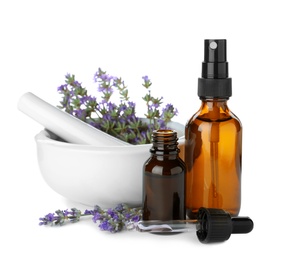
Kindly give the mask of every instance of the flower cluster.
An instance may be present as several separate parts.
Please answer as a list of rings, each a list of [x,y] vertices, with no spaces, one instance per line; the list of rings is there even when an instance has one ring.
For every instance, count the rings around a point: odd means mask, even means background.
[[[39,225],[62,225],[67,221],[74,223],[79,221],[81,216],[83,216],[81,213],[81,211],[75,208],[72,208],[71,211],[67,210],[61,211],[63,210],[58,210],[54,212],[56,213],[50,213],[46,215],[45,216],[45,217],[39,219],[40,221]]]
[[[146,103],[147,107],[147,114],[145,114],[146,118],[150,119],[149,120],[149,124],[154,128],[157,129],[161,128],[162,129],[166,129],[167,127],[167,123],[171,121],[172,118],[178,114],[178,110],[171,104],[167,104],[162,110],[162,114],[159,109],[162,102],[163,97],[157,98],[153,97],[149,88],[152,84],[147,75],[141,78],[144,80],[143,86],[147,89],[148,93],[143,97],[143,99]]]
[[[147,75],[143,77],[143,86],[147,89],[147,93],[143,98],[147,106],[146,121],[136,116],[136,104],[130,100],[128,93],[128,89],[125,83],[121,78],[109,75],[104,71],[99,68],[94,76],[94,80],[98,85],[98,91],[100,94],[100,99],[94,96],[88,95],[87,89],[81,86],[83,85],[75,79],[75,75],[67,74],[65,84],[58,87],[58,91],[62,96],[62,100],[59,107],[69,113],[83,121],[88,123],[102,131],[107,133],[131,144],[143,144],[150,143],[153,130],[167,128],[167,124],[172,118],[178,114],[178,110],[171,104],[167,104],[164,108],[161,108],[162,98],[156,98],[151,95],[150,87],[152,84]],[[118,104],[110,101],[115,89],[119,92],[120,100]]]
[[[83,214],[81,211],[75,208],[71,209],[71,211],[65,210],[58,210],[54,213],[50,213],[39,219],[40,220],[39,225],[47,225],[54,226],[63,225],[67,222],[75,223],[79,221],[81,217],[88,216],[92,216],[93,223],[99,223],[100,230],[107,231],[114,233],[118,232],[124,229],[129,230],[134,229],[138,222],[141,218],[142,214],[142,210],[139,208],[130,208],[125,204],[118,204],[114,209],[110,208],[105,210],[99,207],[100,206],[95,206],[93,210],[85,210]]]

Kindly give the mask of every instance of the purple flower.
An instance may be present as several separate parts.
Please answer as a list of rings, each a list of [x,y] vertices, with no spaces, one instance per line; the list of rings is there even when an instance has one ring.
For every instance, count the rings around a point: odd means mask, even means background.
[[[125,214],[124,215],[127,220],[130,219],[132,214],[129,212]]]
[[[74,110],[74,113],[76,117],[80,119],[84,119],[86,116],[86,111],[82,109],[77,109],[79,110]]]
[[[55,219],[56,219],[54,213],[50,213],[46,215],[44,216],[46,217],[40,218],[39,217],[40,222],[39,225],[45,225],[52,224]]]
[[[126,104],[122,103],[121,103],[118,108],[118,112],[121,113],[126,111],[127,109],[128,108]]]
[[[97,90],[99,91],[97,92],[103,92],[101,93],[107,94],[111,96],[111,95],[114,91],[110,86],[106,85],[99,85]]]
[[[154,110],[158,108],[160,104],[158,103],[149,102],[151,103],[148,105],[148,109],[150,110]]]
[[[136,222],[138,222],[140,220],[140,216],[138,215],[136,215],[132,217],[131,220],[131,221]]]
[[[124,210],[124,207],[125,205],[121,203],[122,204],[118,204],[115,208],[115,210],[120,212]]]
[[[81,86],[81,83],[75,79],[75,75],[67,73],[65,77],[65,84],[58,87],[58,91],[63,96],[58,107],[64,110],[68,113],[90,124],[98,129],[127,142],[133,144],[143,144],[152,142],[150,137],[152,130],[167,126],[165,125],[179,112],[169,103],[165,108],[161,108],[162,98],[154,98],[151,94],[150,86],[153,85],[147,75],[142,77],[143,82],[142,85],[146,88],[148,92],[142,99],[146,102],[147,108],[146,118],[148,118],[149,124],[140,120],[136,115],[136,104],[130,100],[128,93],[128,89],[124,82],[121,78],[110,75],[98,68],[97,72],[94,75],[94,81],[98,83],[98,90],[100,94],[98,98],[88,95],[87,89]],[[111,101],[114,90],[118,92],[120,100],[119,104]]]
[[[146,140],[146,131],[141,131],[140,135],[142,136],[140,137]]]
[[[178,114],[178,110],[175,108],[174,107],[172,104],[168,104],[165,106],[166,107],[162,109],[162,118],[166,119],[170,119]]]
[[[56,89],[59,91],[63,91],[67,89],[67,84],[65,84],[60,86]]]
[[[72,85],[76,88],[81,88],[81,83],[77,81],[75,81],[70,85]]]
[[[91,105],[96,105],[96,97],[88,96],[82,96],[80,99],[80,103],[84,105],[88,104]]]
[[[178,110],[174,108],[175,107],[171,104],[167,104],[163,110],[163,112],[170,111],[176,114],[178,113]]]
[[[110,222],[106,220],[102,222],[101,223],[99,226],[100,229],[106,231],[114,232],[114,228],[111,223],[108,223]]]
[[[129,107],[134,108],[135,108],[136,104],[133,102],[129,101],[128,103]]]
[[[104,81],[109,82],[114,79],[114,77],[106,74],[102,75],[101,75],[100,79]]]
[[[112,119],[111,115],[109,114],[104,114],[102,117],[104,121],[111,121]]]
[[[99,69],[94,75],[94,82],[102,82],[108,84],[113,80],[113,82],[117,80],[117,77],[112,76],[107,74]],[[114,83],[113,84],[114,86]]]
[[[65,216],[69,216],[67,215],[71,214],[73,213],[67,210],[69,209],[67,209],[63,211],[63,215]]]
[[[93,215],[92,219],[94,223],[100,222],[98,226],[101,230],[106,231],[113,233],[118,232],[124,228],[129,229],[129,230],[135,227],[134,224],[140,220],[142,212],[140,208],[130,208],[123,204],[119,204],[113,209],[110,208],[106,210],[101,209],[99,206],[95,206],[93,210],[85,210],[83,214],[81,214],[81,211],[73,207],[71,210],[63,210],[65,211],[58,210],[54,213],[50,213],[39,219],[40,220],[39,225],[62,225],[66,222],[74,223],[79,221],[81,217],[86,216]]]
[[[92,219],[95,224],[98,220],[100,220],[102,216],[101,215],[100,213],[96,212],[95,211]]]
[[[116,109],[117,107],[115,103],[109,102],[107,104],[109,111],[112,111]]]
[[[83,104],[87,103],[89,97],[87,96],[82,96],[80,99],[80,103]]]
[[[125,219],[130,222],[138,222],[140,220],[140,216],[141,215],[137,214],[137,212],[129,212],[125,214]]]
[[[50,213],[45,216],[45,217],[47,221],[52,222],[55,218],[54,214],[52,213]]]
[[[159,128],[162,129],[166,129],[167,127],[166,122],[162,119],[158,119],[157,121],[159,125]]]
[[[135,124],[139,124],[140,120],[139,118],[134,115],[136,114],[131,114],[126,116],[126,120],[127,122],[130,126],[130,130],[132,130],[131,128],[134,127]]]
[[[39,218],[40,222],[39,221],[39,225],[62,225],[63,222],[65,217],[63,211],[58,211],[60,210],[56,211],[56,216],[54,213],[50,213],[46,215],[42,218]]]
[[[96,102],[96,97],[88,96],[88,100],[87,100],[89,103],[94,102]]]
[[[84,212],[84,215],[94,215],[95,213],[95,211],[93,210],[87,210],[87,208]]]
[[[108,209],[107,212],[110,216],[112,219],[115,215],[115,211],[114,213],[113,209]]]
[[[90,125],[98,129],[100,129],[100,123],[94,122],[92,121],[88,123],[90,124]]]
[[[143,76],[142,78],[146,84],[147,83],[150,81],[147,75]]]

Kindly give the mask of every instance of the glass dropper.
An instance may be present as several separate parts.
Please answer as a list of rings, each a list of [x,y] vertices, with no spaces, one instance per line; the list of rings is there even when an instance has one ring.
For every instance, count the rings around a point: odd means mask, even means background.
[[[195,231],[198,238],[200,242],[204,243],[217,242],[221,242],[229,239],[231,234],[248,233],[252,231],[254,225],[252,220],[248,217],[232,217],[229,213],[224,210],[220,209],[204,208],[200,208],[198,212],[197,219],[187,220],[173,220],[169,221],[153,220],[143,220],[138,223],[136,230],[140,232],[148,232],[158,234],[170,234]]]
[[[196,220],[174,220],[170,221],[154,220],[146,220],[138,222],[138,224],[136,228],[136,230],[141,232],[160,233],[178,233],[196,231],[196,224],[199,222],[195,219]]]

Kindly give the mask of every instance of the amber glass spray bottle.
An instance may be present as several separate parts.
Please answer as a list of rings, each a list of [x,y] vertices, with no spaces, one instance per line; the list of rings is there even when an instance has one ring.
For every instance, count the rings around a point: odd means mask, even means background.
[[[241,198],[241,165],[242,143],[242,127],[240,121],[228,108],[227,102],[232,93],[231,78],[228,78],[228,65],[226,57],[226,40],[205,40],[205,44],[204,61],[202,65],[202,76],[198,81],[198,95],[201,100],[201,107],[192,117],[187,123],[185,131],[185,161],[187,169],[186,178],[186,207],[188,218],[195,218],[195,215],[200,207],[224,209],[234,216],[237,216],[240,210]]]

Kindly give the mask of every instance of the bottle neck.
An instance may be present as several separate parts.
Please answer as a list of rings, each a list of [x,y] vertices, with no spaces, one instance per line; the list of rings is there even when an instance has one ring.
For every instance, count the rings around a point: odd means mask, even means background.
[[[201,109],[201,114],[206,114],[212,119],[220,119],[222,113],[223,114],[227,114],[230,112],[227,103],[228,99],[226,98],[209,98],[205,99],[201,99],[201,106],[200,111]]]
[[[160,155],[177,155],[179,151],[178,146],[177,148],[178,144],[177,132],[172,130],[163,130],[159,129],[161,130],[155,130],[152,135],[152,147],[149,151],[153,154]]]

